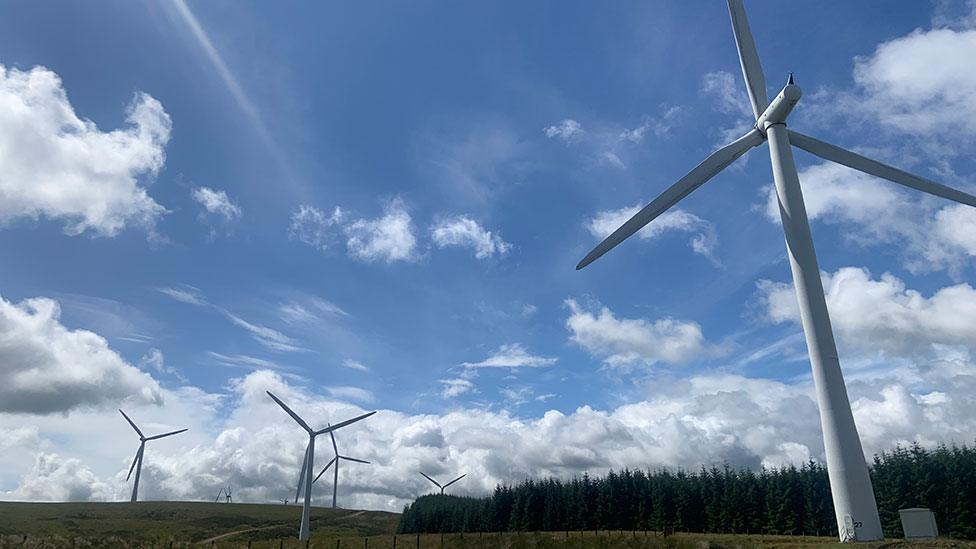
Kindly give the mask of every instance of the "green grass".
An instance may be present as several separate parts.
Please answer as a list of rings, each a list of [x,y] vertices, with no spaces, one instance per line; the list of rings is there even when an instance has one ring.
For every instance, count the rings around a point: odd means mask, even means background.
[[[220,540],[218,546],[232,546],[231,541],[247,543],[247,540],[273,540],[276,548],[278,538],[291,539],[296,537],[301,515],[301,507],[297,505],[184,502],[94,503],[22,503],[0,502],[0,547],[20,547],[26,534],[29,547],[91,546],[96,547],[147,547],[151,545],[167,547],[171,541],[178,547],[237,532]],[[324,508],[313,508],[310,522],[313,540],[340,537],[359,537],[394,533],[400,516],[395,513]]]
[[[179,502],[106,503],[0,503],[0,548],[169,547],[210,546],[213,539],[214,547],[263,549],[284,548],[296,549],[306,546],[295,538],[301,512],[300,506]],[[802,549],[808,547],[844,547],[833,538],[820,537],[699,534],[680,533],[665,538],[652,532],[575,532],[497,533],[436,534],[419,536],[420,549],[623,549],[627,548],[666,549]],[[323,508],[313,508],[310,546],[322,549],[345,549],[392,549],[399,515],[394,513]],[[927,542],[892,541],[858,544],[858,549],[976,548],[976,543],[940,539]],[[418,536],[408,534],[396,536],[397,549],[416,549]]]

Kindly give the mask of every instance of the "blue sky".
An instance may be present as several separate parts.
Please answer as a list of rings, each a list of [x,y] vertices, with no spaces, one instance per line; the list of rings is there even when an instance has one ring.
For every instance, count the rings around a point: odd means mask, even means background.
[[[117,472],[128,458],[105,452],[94,458],[67,424],[97,417],[124,431],[112,410],[123,401],[166,424],[174,402],[201,406],[199,439],[172,443],[158,475],[177,470],[180,451],[212,451],[254,403],[249,387],[279,387],[324,412],[378,408],[387,439],[400,441],[419,424],[440,425],[441,438],[414,461],[445,468],[484,467],[464,489],[474,493],[523,474],[567,474],[625,466],[690,466],[710,459],[769,466],[821,456],[815,407],[794,440],[759,443],[729,416],[739,396],[770,418],[769,392],[809,407],[809,368],[792,303],[781,228],[767,210],[770,174],[766,148],[760,147],[679,205],[680,209],[583,271],[575,263],[634,207],[646,203],[714,149],[748,130],[750,121],[725,5],[671,3],[430,3],[326,5],[211,2],[104,2],[95,5],[10,5],[0,25],[0,61],[6,69],[2,107],[32,132],[7,131],[9,169],[0,168],[0,294],[5,300],[9,389],[47,404],[6,406],[0,428],[14,452],[0,486],[9,498],[110,498],[124,489]],[[906,440],[972,442],[976,425],[962,388],[973,382],[974,313],[972,213],[821,162],[798,151],[799,167],[858,419],[891,415],[862,436],[869,453]],[[965,190],[974,191],[973,75],[957,70],[975,50],[971,5],[939,2],[791,3],[756,1],[746,6],[772,96],[792,70],[805,93],[790,126]],[[597,437],[550,442],[568,452],[623,430],[612,457],[549,457],[525,472],[466,452],[447,424],[520,425],[519,434],[551,427],[554,409],[570,432],[601,417]],[[392,463],[385,475],[347,471],[359,505],[396,508],[418,484],[397,484]],[[34,363],[17,339],[45,319],[49,330],[31,340],[97,334],[97,338]],[[21,377],[33,366],[66,380],[62,389],[39,387]],[[32,297],[58,303],[61,315],[28,314]],[[208,487],[158,489],[157,497],[202,497]],[[363,452],[381,453],[381,440],[361,432]],[[215,467],[207,474],[246,477],[243,467]],[[956,374],[930,377],[921,372],[949,362]],[[271,489],[252,479],[254,499],[274,499]],[[635,440],[669,430],[646,453]],[[97,481],[80,481],[65,470],[89,471]],[[683,429],[694,429],[701,446],[686,443]],[[85,386],[87,366],[105,377]],[[19,84],[31,73],[47,88]],[[87,120],[66,131],[64,119]],[[66,490],[71,482],[101,487]]]

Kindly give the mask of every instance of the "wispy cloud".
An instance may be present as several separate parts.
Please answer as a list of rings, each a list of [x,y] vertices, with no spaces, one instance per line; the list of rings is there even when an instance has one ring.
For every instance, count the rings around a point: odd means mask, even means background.
[[[556,363],[558,359],[554,357],[548,357],[533,355],[527,352],[525,348],[519,343],[501,345],[496,351],[487,358],[478,362],[464,362],[460,366],[471,369],[482,368],[509,368],[532,367],[546,367]]]
[[[294,352],[306,352],[311,350],[300,346],[296,340],[274,329],[258,324],[251,323],[236,315],[227,311],[223,311],[226,317],[231,320],[234,324],[244,329],[258,342],[268,348],[275,351]]]
[[[325,388],[332,397],[340,399],[352,400],[367,403],[371,403],[375,401],[375,395],[371,392],[361,388],[349,386],[336,386]]]
[[[369,371],[369,367],[368,367],[361,362],[351,359],[346,359],[341,363],[343,367],[360,371]]]
[[[209,304],[203,297],[199,289],[195,287],[187,285],[182,285],[179,287],[162,287],[156,288],[157,291],[177,301],[198,306],[207,306]]]

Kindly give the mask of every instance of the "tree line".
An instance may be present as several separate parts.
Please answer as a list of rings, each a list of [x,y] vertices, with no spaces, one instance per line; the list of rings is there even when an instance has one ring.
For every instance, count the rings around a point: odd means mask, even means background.
[[[404,508],[398,530],[402,533],[597,530],[673,530],[690,532],[813,535],[837,535],[826,467],[812,461],[799,467],[792,466],[755,471],[724,466],[690,472],[669,469],[611,471],[601,478],[585,474],[565,482],[558,479],[525,480],[512,486],[498,485],[492,494],[479,498],[426,494]],[[870,470],[885,536],[892,538],[903,537],[898,509],[926,506],[935,512],[941,535],[964,539],[976,539],[976,447],[941,445],[930,451],[916,444],[875,455]]]

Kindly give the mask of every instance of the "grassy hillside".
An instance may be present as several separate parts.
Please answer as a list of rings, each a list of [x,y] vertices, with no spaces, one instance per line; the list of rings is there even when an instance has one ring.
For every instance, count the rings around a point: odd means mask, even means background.
[[[295,538],[302,512],[300,505],[185,502],[94,503],[24,503],[0,502],[0,547],[20,546],[25,533],[32,542],[26,546],[147,546],[151,543],[167,546],[171,540],[177,545],[223,536],[220,541],[274,540],[277,548],[277,538]],[[394,513],[323,508],[313,508],[310,522],[313,538],[358,537],[394,533],[400,516]]]
[[[295,539],[301,508],[294,505],[221,504],[184,502],[108,503],[69,503],[41,504],[0,502],[0,547],[48,548],[61,547],[171,547],[208,546],[261,549],[286,548],[296,549],[306,546]],[[696,549],[722,548],[795,549],[817,546],[843,547],[833,538],[699,534],[679,534],[666,538],[643,532],[564,532],[457,534],[421,534],[419,538],[420,549],[551,549],[562,548],[595,549],[599,548]],[[399,516],[393,513],[314,508],[312,518],[312,536],[310,547],[350,549],[392,549]],[[923,548],[943,549],[954,548],[976,549],[976,543],[945,540],[909,543],[893,540],[886,543],[859,544],[858,549]],[[412,534],[396,535],[397,549],[416,549],[418,536]]]

